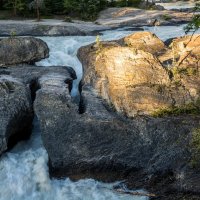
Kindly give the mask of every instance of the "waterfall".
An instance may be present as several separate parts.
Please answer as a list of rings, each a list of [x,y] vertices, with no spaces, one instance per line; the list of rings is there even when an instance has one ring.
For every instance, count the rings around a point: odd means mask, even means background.
[[[113,185],[118,183],[106,184],[91,179],[87,179],[74,182],[67,178],[62,180],[51,179],[49,178],[47,162],[48,162],[48,158],[47,153],[43,146],[40,134],[40,131],[37,119],[35,119],[33,133],[29,141],[19,143],[13,150],[4,154],[0,159],[0,200],[65,200],[63,199],[70,200],[146,200],[149,198],[142,196],[133,196],[125,194],[120,194],[112,190]],[[78,79],[74,83],[72,94],[72,96],[77,94],[77,86],[82,77],[82,66],[76,55],[79,47],[95,42],[96,37],[92,36],[69,36],[65,37],[42,37],[41,39],[47,43],[50,49],[50,57],[37,63],[38,66],[43,66],[43,67],[64,65],[73,67],[77,74]],[[183,26],[175,26],[171,27],[157,27],[156,29],[151,27],[144,27],[145,30],[154,32],[159,37],[163,40],[174,37],[179,36],[184,34],[183,30]],[[113,40],[121,38],[131,33],[130,27],[127,28],[105,31],[101,37],[102,40]]]

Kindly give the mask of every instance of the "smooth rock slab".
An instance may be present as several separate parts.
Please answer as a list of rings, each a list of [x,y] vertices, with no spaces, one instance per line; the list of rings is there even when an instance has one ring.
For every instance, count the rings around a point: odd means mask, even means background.
[[[51,173],[55,176],[66,176],[84,173],[103,172],[109,173],[115,171],[122,173],[132,170],[143,170],[149,174],[171,170],[178,170],[187,165],[191,156],[187,146],[190,142],[192,128],[199,126],[199,117],[177,117],[156,119],[152,118],[143,117],[132,119],[128,119],[114,112],[89,88],[85,88],[83,92],[86,104],[86,112],[80,115],[76,106],[72,101],[63,84],[56,90],[54,85],[46,87],[45,83],[45,87],[40,89],[37,93],[36,100],[34,105],[35,111],[39,119],[41,127],[44,146],[47,150],[49,157]]]
[[[16,37],[9,37],[11,38],[7,38],[0,40],[0,66],[4,66],[9,65],[24,63],[33,63],[41,60],[42,59],[49,57],[49,49],[46,43],[43,41],[39,39],[31,37],[18,38]]]
[[[133,8],[129,7],[119,8],[115,7],[111,7],[104,10],[100,12],[99,16],[96,22],[97,23],[101,25],[112,26],[112,27],[121,26],[132,26],[136,27],[161,25],[174,25],[186,23],[190,21],[192,17],[192,13],[182,12],[178,11],[162,10],[149,10]],[[156,20],[159,23],[155,24]],[[166,16],[168,17],[166,20]]]
[[[75,20],[73,23],[65,22],[62,20],[42,19],[42,21],[38,22],[37,22],[33,20],[25,20],[21,21],[17,20],[0,20],[0,35],[3,36],[11,36],[12,32],[13,32],[18,36],[76,36],[95,35],[104,30],[109,29],[109,27],[105,26],[101,26],[93,23],[91,22],[86,22]]]

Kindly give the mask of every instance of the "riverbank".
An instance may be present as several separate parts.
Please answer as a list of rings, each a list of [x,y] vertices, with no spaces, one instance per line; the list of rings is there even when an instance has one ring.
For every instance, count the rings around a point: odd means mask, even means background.
[[[156,10],[147,10],[126,7],[122,8],[109,8],[105,10],[100,13],[98,19],[94,22],[87,22],[76,20],[72,20],[72,22],[65,22],[60,19],[44,19],[40,22],[36,22],[35,20],[20,20],[22,21],[14,20],[0,20],[0,36],[72,36],[97,35],[101,32],[105,30],[110,30],[124,27],[129,26],[135,28],[135,30],[142,30],[144,26],[176,26],[182,24],[188,23],[192,17],[191,13],[175,11],[163,10],[160,11]]]
[[[101,31],[108,29],[110,29],[110,27],[102,25],[97,25],[91,22],[75,21],[74,23],[64,22],[63,20],[49,19],[45,19],[39,22],[38,22],[34,20],[20,20],[22,21],[14,20],[0,20],[0,36],[71,36],[76,35],[78,36],[83,35],[81,36],[88,35],[95,35],[99,33]]]

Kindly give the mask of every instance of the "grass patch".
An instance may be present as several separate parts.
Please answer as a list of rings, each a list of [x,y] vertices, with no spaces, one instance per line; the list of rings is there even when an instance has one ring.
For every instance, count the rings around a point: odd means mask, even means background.
[[[10,19],[12,15],[10,11],[4,10],[0,10],[0,20],[3,20]]]
[[[171,70],[171,71],[175,77],[177,75],[182,75],[193,76],[197,74],[197,69],[196,69],[192,67],[185,68],[173,67]]]
[[[200,167],[200,128],[196,129],[194,129],[192,133],[192,138],[190,146],[191,146],[192,152],[192,157],[190,163],[193,168],[197,168]]]
[[[171,20],[173,18],[169,15],[165,14],[163,16],[162,14],[162,19],[166,21]]]
[[[173,115],[175,116],[183,114],[191,114],[196,115],[200,114],[200,107],[198,103],[198,102],[194,103],[190,103],[182,106],[176,106],[168,108],[160,109],[152,113],[152,116],[155,117],[161,117]],[[199,101],[198,99],[197,101]]]

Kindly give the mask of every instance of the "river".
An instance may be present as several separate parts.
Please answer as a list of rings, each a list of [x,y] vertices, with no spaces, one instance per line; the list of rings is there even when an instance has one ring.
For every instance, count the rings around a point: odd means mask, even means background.
[[[37,119],[35,119],[33,133],[29,141],[21,142],[17,145],[11,151],[4,154],[0,160],[0,200],[146,200],[149,198],[145,196],[135,196],[124,194],[120,194],[112,189],[114,185],[119,184],[118,182],[110,184],[100,182],[90,179],[86,179],[75,182],[72,181],[68,178],[61,180],[51,179],[49,178],[47,162],[48,162],[48,156],[46,151],[43,146],[40,134],[40,131]],[[41,39],[47,43],[50,49],[50,56],[49,58],[37,63],[38,66],[46,67],[60,65],[67,65],[74,68],[78,76],[78,80],[74,82],[74,87],[72,95],[76,95],[77,87],[78,83],[82,76],[82,67],[77,57],[77,51],[79,47],[95,42],[96,37],[92,36],[68,36],[66,37],[42,37]],[[163,40],[174,37],[184,35],[183,26],[173,26],[171,27],[144,27],[144,30],[151,31],[155,33]],[[106,31],[102,33],[101,40],[112,40],[121,38],[133,32],[128,28],[119,29],[110,31]]]

